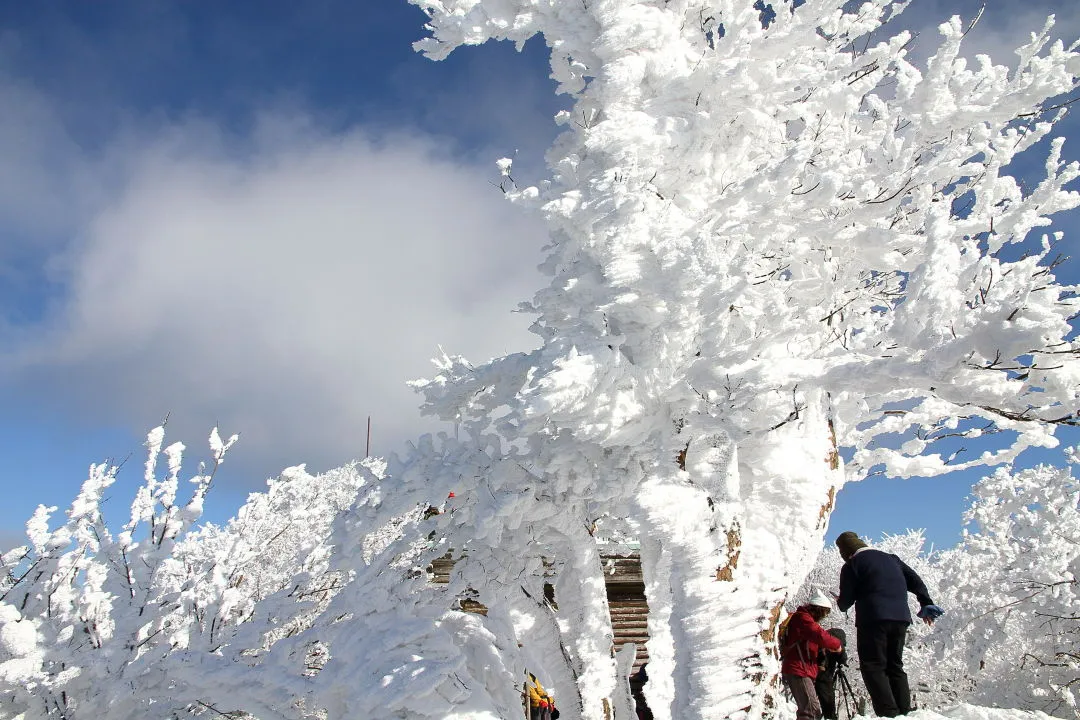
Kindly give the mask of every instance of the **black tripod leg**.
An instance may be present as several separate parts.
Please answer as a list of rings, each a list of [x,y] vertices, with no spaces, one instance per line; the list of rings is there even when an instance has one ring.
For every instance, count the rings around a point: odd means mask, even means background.
[[[841,694],[847,714],[847,720],[851,720],[854,716],[852,709],[853,696],[854,694],[850,684],[845,674],[841,671],[836,675],[840,681],[841,689]]]

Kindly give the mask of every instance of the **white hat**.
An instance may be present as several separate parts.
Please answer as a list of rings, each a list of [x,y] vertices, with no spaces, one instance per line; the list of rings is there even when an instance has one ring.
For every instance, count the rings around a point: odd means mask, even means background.
[[[815,589],[809,598],[808,605],[825,608],[831,610],[832,608],[832,603],[828,596],[819,589]]]

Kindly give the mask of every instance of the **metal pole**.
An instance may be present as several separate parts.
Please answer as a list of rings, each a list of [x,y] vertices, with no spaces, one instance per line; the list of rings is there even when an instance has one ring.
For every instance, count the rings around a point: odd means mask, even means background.
[[[367,436],[365,452],[365,458],[370,457],[371,435],[371,416],[368,416],[367,421]]]

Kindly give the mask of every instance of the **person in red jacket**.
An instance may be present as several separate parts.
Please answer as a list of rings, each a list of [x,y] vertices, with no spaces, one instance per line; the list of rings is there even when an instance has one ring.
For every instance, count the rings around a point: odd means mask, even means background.
[[[819,590],[815,590],[807,604],[799,607],[788,621],[786,633],[782,645],[782,678],[797,703],[796,720],[817,720],[823,714],[814,684],[818,671],[818,651],[839,652],[843,649],[840,640],[823,629],[819,622],[831,612],[831,600]]]

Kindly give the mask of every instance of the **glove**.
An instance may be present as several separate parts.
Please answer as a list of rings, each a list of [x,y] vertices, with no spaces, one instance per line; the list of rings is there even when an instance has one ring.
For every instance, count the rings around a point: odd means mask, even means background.
[[[921,619],[933,622],[944,614],[944,610],[935,605],[926,605],[920,609],[917,615]]]

